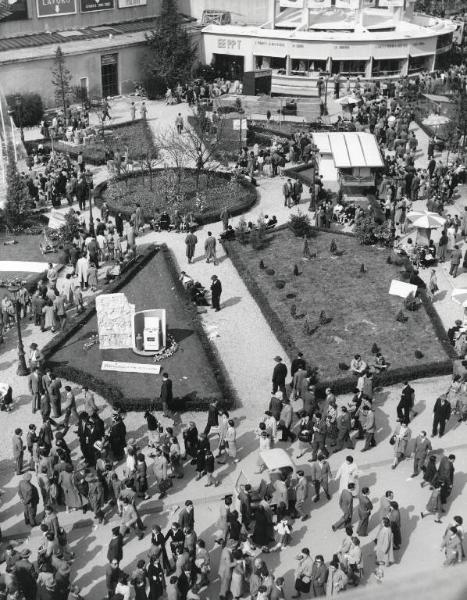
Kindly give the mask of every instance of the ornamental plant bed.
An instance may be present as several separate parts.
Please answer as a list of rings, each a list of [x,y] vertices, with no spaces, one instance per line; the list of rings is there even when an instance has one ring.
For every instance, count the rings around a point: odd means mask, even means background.
[[[347,391],[355,387],[356,379],[339,369],[339,363],[349,364],[354,354],[359,353],[369,363],[375,361],[371,351],[375,342],[390,365],[388,371],[376,379],[381,383],[450,372],[453,353],[436,313],[424,296],[421,306],[415,312],[404,311],[409,319],[404,323],[396,322],[396,315],[402,307],[402,299],[388,295],[391,279],[399,279],[399,268],[386,262],[390,251],[382,248],[361,246],[355,237],[339,235],[335,238],[338,255],[331,256],[330,247],[336,233],[319,232],[309,241],[310,251],[318,256],[307,261],[302,260],[303,240],[294,236],[289,229],[278,229],[272,237],[266,251],[255,251],[250,246],[232,242],[226,243],[226,249],[275,333],[291,357],[300,349],[313,366],[318,366],[318,379],[321,384],[330,383],[341,391]],[[261,259],[266,267],[274,266],[276,276],[271,279],[260,266]],[[282,290],[273,284],[276,278],[287,282]],[[416,349],[423,353],[421,360],[415,357]],[[294,275],[294,264],[299,265],[299,275]]]
[[[193,213],[196,221],[201,224],[219,221],[224,206],[228,207],[231,216],[241,214],[253,206],[257,198],[256,187],[243,177],[233,178],[228,173],[208,171],[203,171],[199,177],[199,193],[196,197],[196,171],[192,169],[182,169],[181,173],[176,169],[154,169],[152,176],[152,185],[148,174],[143,175],[139,173],[123,178],[110,180],[105,186],[96,188],[98,206],[105,199],[112,214],[121,211],[127,218],[133,213],[138,203],[141,205],[145,218],[150,219],[166,210],[171,213],[177,209],[182,214]]]
[[[169,251],[163,247],[144,263],[133,269],[135,275],[118,290],[125,294],[129,302],[134,303],[137,311],[154,308],[166,308],[167,314],[168,334],[174,336],[179,348],[171,357],[158,362],[162,367],[159,375],[124,373],[112,371],[101,371],[102,360],[125,362],[154,364],[154,358],[138,356],[130,349],[100,350],[98,343],[85,347],[97,332],[97,319],[93,308],[89,319],[83,318],[80,326],[51,353],[47,353],[47,362],[58,375],[80,384],[87,382],[89,386],[116,407],[120,406],[127,410],[143,410],[149,407],[160,408],[159,395],[163,372],[167,371],[172,379],[176,409],[204,410],[212,399],[225,399],[229,404],[229,390],[221,367],[209,346],[209,341],[203,337],[196,312],[188,302],[181,287],[174,279],[175,271]],[[110,288],[103,292],[112,292],[117,290]]]
[[[142,153],[154,148],[152,133],[147,121],[139,120],[134,122],[111,126],[105,126],[105,144],[102,140],[99,128],[95,127],[98,132],[98,137],[82,145],[77,145],[65,143],[59,140],[54,142],[54,148],[56,151],[68,153],[75,159],[82,150],[85,163],[96,165],[105,164],[105,151],[111,149],[115,152],[118,148],[122,154],[127,147],[130,160],[136,160]],[[51,151],[51,141],[47,141],[41,142],[45,149]],[[28,151],[30,151],[32,144],[27,144]]]

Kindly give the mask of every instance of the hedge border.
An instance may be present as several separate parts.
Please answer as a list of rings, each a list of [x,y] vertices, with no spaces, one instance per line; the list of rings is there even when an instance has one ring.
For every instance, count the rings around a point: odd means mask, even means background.
[[[446,332],[439,316],[429,299],[424,290],[421,290],[422,303],[432,325],[436,336],[447,356],[444,360],[435,361],[419,365],[415,364],[388,370],[374,376],[374,384],[378,386],[391,385],[409,380],[452,374],[453,360],[458,356],[449,341]],[[263,292],[241,258],[235,245],[240,243],[236,241],[222,241],[225,250],[246,286],[278,340],[284,348],[291,361],[299,351],[292,337],[286,331],[284,324],[272,307],[267,297]],[[352,376],[347,377],[318,381],[316,385],[317,393],[322,397],[327,387],[331,387],[335,393],[342,394],[352,392],[355,388],[357,380]],[[353,237],[357,237],[349,232],[334,232],[320,228],[312,228],[329,235],[336,233]],[[274,231],[283,230],[289,227],[288,223],[277,227]]]
[[[246,188],[246,198],[243,203],[229,209],[230,216],[234,217],[245,213],[252,209],[258,201],[258,194],[256,186],[249,181],[245,177],[241,176],[237,179],[243,187]],[[200,225],[205,225],[218,222],[222,218],[220,217],[223,207],[216,208],[205,213],[194,213],[194,219]],[[108,186],[107,180],[98,184],[94,191],[95,206],[100,207],[104,200],[102,194]],[[127,209],[123,207],[117,208],[107,201],[110,214],[114,217],[119,211],[128,221],[133,212],[133,209]],[[215,173],[226,179],[231,179],[232,174],[220,171]],[[194,173],[196,170],[192,168],[183,169]],[[202,173],[208,173],[208,170],[203,170]],[[169,169],[176,169],[172,167]],[[162,171],[163,169],[157,169]]]
[[[208,362],[211,366],[214,376],[223,396],[223,403],[226,408],[233,408],[237,403],[237,395],[229,376],[221,360],[217,350],[210,342],[203,327],[201,319],[194,305],[189,302],[182,284],[179,280],[177,267],[170,251],[165,244],[160,246],[151,245],[143,250],[136,260],[118,280],[107,284],[103,291],[108,294],[116,292],[129,282],[158,252],[162,253],[173,281],[172,282],[178,293],[185,298],[186,306],[190,313],[194,330],[200,341]],[[131,401],[126,399],[119,388],[93,375],[74,366],[57,364],[54,368],[54,372],[59,376],[80,385],[87,385],[101,396],[115,408],[141,411],[149,409],[162,409],[162,405],[157,399],[144,397],[135,399]],[[83,312],[75,317],[70,328],[54,337],[42,350],[46,360],[54,363],[50,360],[63,344],[79,331],[95,314],[95,302],[93,299]],[[174,398],[174,409],[190,411],[205,411],[216,395],[193,399],[189,397]]]

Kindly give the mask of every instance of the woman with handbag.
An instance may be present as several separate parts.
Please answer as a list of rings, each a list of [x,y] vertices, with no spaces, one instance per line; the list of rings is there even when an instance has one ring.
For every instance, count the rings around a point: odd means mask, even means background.
[[[313,432],[313,424],[310,416],[304,412],[299,413],[300,420],[298,424],[298,428],[299,432],[298,434],[299,446],[300,453],[297,457],[297,459],[302,457],[310,448],[310,444],[312,440]]]
[[[411,431],[406,421],[402,421],[399,426],[393,434],[390,439],[390,444],[394,446],[394,460],[391,468],[395,469],[401,460],[402,460],[406,457],[408,444],[411,438]]]

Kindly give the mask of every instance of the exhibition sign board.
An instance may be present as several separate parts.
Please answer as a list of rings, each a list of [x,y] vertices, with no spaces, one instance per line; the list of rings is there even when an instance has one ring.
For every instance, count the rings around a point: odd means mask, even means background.
[[[81,0],[80,8],[82,13],[93,12],[112,9],[114,8],[114,0]]]
[[[69,15],[72,14],[76,14],[77,10],[76,0],[36,0],[37,10],[37,16],[40,18]]]
[[[336,8],[342,8],[356,10],[359,8],[359,0],[336,0],[335,5]]]
[[[140,6],[144,6],[147,4],[147,0],[118,0],[118,7],[121,8],[130,8]]]
[[[116,293],[114,294],[104,294],[96,297],[96,308],[99,342],[100,350],[107,349],[133,348],[133,329],[132,325],[135,312],[135,305],[129,303],[124,293]]]
[[[319,9],[330,8],[332,5],[332,0],[308,0],[308,8],[311,9]]]
[[[304,8],[304,0],[280,0],[280,7],[283,8]]]

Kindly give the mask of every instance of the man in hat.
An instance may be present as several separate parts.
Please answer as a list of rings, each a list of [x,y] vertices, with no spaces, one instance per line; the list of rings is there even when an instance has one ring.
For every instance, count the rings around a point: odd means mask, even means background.
[[[282,358],[280,356],[276,356],[273,360],[277,363],[273,369],[272,382],[272,393],[275,394],[279,389],[283,393],[283,397],[287,396],[286,395],[286,388],[285,386],[287,374],[288,371],[286,365],[282,362]]]
[[[204,432],[205,436],[208,436],[212,427],[218,427],[219,404],[217,400],[213,400],[209,405],[208,409],[207,422]]]
[[[220,311],[220,299],[222,291],[222,286],[220,281],[216,275],[212,275],[211,279],[212,281],[211,288],[210,286],[212,297],[211,295],[212,303],[212,308],[214,308],[216,312]]]
[[[31,472],[26,472],[23,476],[23,478],[18,487],[18,494],[24,507],[24,518],[26,525],[30,525],[32,527],[36,526],[36,522],[37,506],[39,502],[39,494],[37,489],[31,482],[32,476]]]
[[[167,493],[167,476],[168,462],[162,451],[160,447],[155,448],[155,453],[153,465],[153,471],[157,482],[159,487],[160,492],[159,499],[166,497]]]
[[[78,585],[74,584],[73,586],[72,584],[67,600],[84,600],[80,593],[81,589]]]
[[[26,600],[36,600],[36,584],[37,574],[34,565],[30,562],[29,557],[31,556],[31,552],[27,547],[20,552],[20,558],[15,565],[15,572],[17,584],[20,591]]]
[[[123,557],[123,537],[120,532],[120,527],[117,526],[112,528],[112,537],[109,543],[107,554],[107,558],[110,564],[115,560],[119,563]]]
[[[186,500],[184,508],[180,511],[178,520],[179,524],[182,529],[189,528],[190,530],[194,530],[194,508],[192,500]]]
[[[65,410],[64,427],[68,428],[71,415],[72,413],[79,423],[79,418],[76,405],[76,399],[72,390],[71,386],[67,385],[64,389],[65,389]]]
[[[39,368],[37,365],[32,368],[31,372],[28,377],[28,384],[30,393],[32,397],[32,412],[33,414],[40,409],[40,397],[43,392],[42,386],[42,382],[41,377],[39,372]]]

